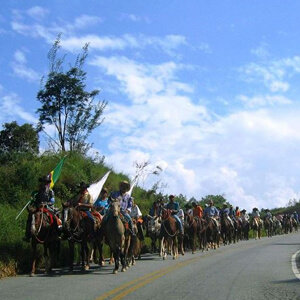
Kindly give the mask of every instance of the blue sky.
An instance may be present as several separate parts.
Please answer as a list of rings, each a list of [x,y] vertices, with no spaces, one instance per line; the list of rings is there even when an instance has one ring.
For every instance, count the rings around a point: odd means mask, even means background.
[[[168,186],[162,190],[167,193],[182,194],[199,198],[208,194],[224,194],[234,204],[249,209],[253,207],[273,207],[286,205],[289,199],[299,199],[299,178],[298,174],[300,145],[299,99],[300,87],[300,23],[298,15],[300,3],[294,1],[147,1],[94,1],[4,1],[0,11],[0,123],[16,120],[20,123],[38,121],[35,112],[39,105],[36,99],[41,77],[47,74],[48,66],[47,53],[57,35],[62,32],[62,51],[68,55],[66,61],[72,62],[86,41],[91,44],[86,66],[88,89],[101,88],[100,98],[108,101],[104,124],[91,135],[90,142],[95,143],[91,153],[99,152],[114,169],[132,175],[134,171],[133,162],[149,160],[154,166],[158,164],[164,169],[159,179]],[[147,188],[158,178],[148,177],[144,183]],[[42,143],[46,146],[46,138],[42,136]],[[49,135],[54,131],[48,128]]]

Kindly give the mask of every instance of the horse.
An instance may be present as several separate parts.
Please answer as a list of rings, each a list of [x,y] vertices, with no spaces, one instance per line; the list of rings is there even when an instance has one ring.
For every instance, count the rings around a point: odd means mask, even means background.
[[[164,260],[167,256],[167,253],[169,253],[173,256],[173,260],[174,259],[178,258],[178,241],[177,239],[179,231],[177,227],[176,221],[174,217],[172,217],[171,212],[169,209],[163,209],[162,212],[162,223],[160,233],[160,255]],[[182,238],[179,242],[182,255],[184,255],[183,244]]]
[[[269,219],[271,218],[266,217],[264,220],[264,226],[267,233],[268,238],[269,237],[272,237],[273,233],[273,221]]]
[[[217,223],[216,223],[217,221],[210,217],[206,217],[206,227],[205,246],[205,247],[207,251],[209,246],[214,249],[216,249],[218,246],[219,248],[220,238],[220,232]]]
[[[131,239],[131,243],[129,249],[127,257],[127,261],[129,266],[131,265],[135,265],[135,260],[136,258],[140,259],[141,257],[141,241],[138,232],[137,222],[134,218],[133,220],[133,230],[135,234],[133,235]]]
[[[284,216],[283,219],[283,229],[285,234],[289,234],[287,233],[292,232],[292,226],[290,217],[286,216]]]
[[[224,246],[232,243],[234,236],[234,231],[235,229],[233,225],[227,217],[227,216],[224,212],[221,216],[221,237],[222,237]]]
[[[147,215],[147,217],[144,223],[146,224],[146,231],[151,240],[151,246],[150,253],[155,253],[157,250],[157,244],[156,246],[157,241],[159,238],[161,227],[161,217],[159,216],[155,216],[153,217],[149,215]]]
[[[255,217],[251,219],[250,226],[253,231],[256,232],[256,236],[255,238],[256,240],[261,238],[262,222],[260,218],[256,217]]]
[[[120,261],[121,259],[122,268],[122,272],[126,272],[126,264],[124,251],[125,243],[125,227],[120,217],[120,203],[117,199],[110,202],[110,208],[107,214],[107,218],[100,228],[99,235],[99,247],[100,257],[103,261],[102,249],[104,237],[110,248],[110,250],[113,255],[115,262],[115,267],[113,271],[114,274],[117,274],[119,269]]]
[[[51,213],[47,208],[47,205],[42,203],[36,210],[29,210],[32,215],[31,228],[32,240],[31,238],[32,254],[32,261],[31,276],[35,275],[36,268],[37,252],[37,245],[42,244],[44,249],[45,265],[45,272],[48,273],[52,272],[52,269],[55,259],[57,253],[54,253],[58,250],[57,245],[59,245],[58,233],[56,221]],[[50,257],[50,263],[49,260],[49,255]]]
[[[250,224],[248,220],[242,217],[242,239],[247,240],[249,240],[249,236]]]
[[[291,217],[291,221],[292,227],[297,233],[298,230],[298,224],[295,218]]]
[[[277,217],[273,216],[273,233],[274,235],[281,234],[282,234],[282,224],[281,222]]]
[[[64,231],[69,243],[70,257],[69,265],[70,271],[73,271],[74,251],[75,243],[79,243],[81,246],[81,259],[82,269],[86,271],[90,269],[90,252],[89,243],[94,243],[97,239],[97,232],[99,229],[101,221],[101,218],[98,213],[94,215],[94,220],[92,220],[88,217],[87,212],[80,210],[79,207],[65,207],[63,213],[64,227]],[[95,245],[98,245],[97,241]]]
[[[239,242],[237,241],[241,240],[242,236],[242,225],[240,219],[236,217],[233,218],[234,230],[234,243]]]
[[[187,234],[190,245],[192,250],[192,254],[194,254],[196,250],[196,240],[198,232],[198,225],[196,220],[193,216],[189,214],[185,214],[184,229],[185,227],[185,234]]]

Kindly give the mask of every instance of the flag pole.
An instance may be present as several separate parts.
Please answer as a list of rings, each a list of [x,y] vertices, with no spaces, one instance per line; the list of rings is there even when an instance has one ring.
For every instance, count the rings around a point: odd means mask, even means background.
[[[30,203],[32,200],[29,200],[27,203],[16,217],[15,220],[17,220],[22,213]]]

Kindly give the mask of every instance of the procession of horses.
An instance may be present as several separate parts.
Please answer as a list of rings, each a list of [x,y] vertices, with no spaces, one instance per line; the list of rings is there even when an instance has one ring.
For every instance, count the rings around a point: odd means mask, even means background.
[[[107,244],[110,251],[110,263],[115,263],[113,274],[117,273],[120,267],[123,272],[135,264],[135,260],[141,257],[141,251],[146,249],[151,253],[156,253],[164,260],[170,254],[174,260],[186,251],[190,251],[194,254],[197,248],[202,251],[207,251],[211,249],[217,249],[221,244],[226,245],[249,239],[250,229],[255,239],[261,239],[263,227],[268,237],[279,234],[286,234],[298,229],[298,222],[293,215],[281,215],[261,218],[253,215],[243,214],[237,217],[229,217],[226,210],[221,210],[219,215],[210,216],[204,212],[197,216],[190,207],[186,206],[184,210],[180,208],[180,214],[161,200],[153,202],[152,213],[147,215],[134,217],[130,220],[122,212],[122,197],[128,192],[128,188],[122,192],[120,197],[109,197],[109,206],[105,214],[101,213],[94,207],[89,204],[84,204],[82,200],[82,194],[77,201],[68,201],[64,203],[61,210],[54,209],[48,201],[41,201],[35,206],[28,208],[29,214],[28,222],[30,233],[30,239],[32,247],[32,261],[31,276],[36,273],[37,245],[41,244],[44,248],[45,268],[46,273],[51,273],[54,263],[58,257],[60,244],[65,240],[69,246],[69,270],[73,272],[75,244],[79,244],[81,251],[81,263],[83,271],[88,271],[93,257],[100,269],[105,263],[103,252],[103,245]],[[144,235],[151,240],[151,245],[147,248],[145,244]],[[198,204],[193,202],[194,209],[201,208]],[[208,208],[213,208],[213,202],[209,201]],[[172,204],[174,196],[169,197]],[[181,225],[177,220],[179,214]],[[89,194],[85,191],[85,197]]]

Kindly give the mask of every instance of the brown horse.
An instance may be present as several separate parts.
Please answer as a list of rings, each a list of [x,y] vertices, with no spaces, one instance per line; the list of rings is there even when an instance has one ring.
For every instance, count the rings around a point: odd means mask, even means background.
[[[178,256],[178,239],[179,230],[178,230],[176,221],[174,217],[172,217],[171,212],[169,209],[163,209],[162,212],[162,222],[160,234],[160,256],[162,256],[164,260],[168,254],[166,253],[170,253],[173,257],[175,260]],[[182,255],[184,255],[183,244],[183,240],[181,239],[180,238],[179,245]]]
[[[192,250],[192,254],[194,254],[196,250],[196,241],[198,234],[198,225],[197,221],[193,216],[189,214],[185,214],[185,221],[184,223],[185,233],[188,237],[189,242]]]
[[[126,271],[126,265],[124,252],[125,242],[125,228],[122,221],[120,217],[120,202],[117,200],[110,202],[110,209],[107,215],[107,219],[103,223],[100,229],[99,234],[99,247],[100,257],[103,261],[102,248],[104,240],[106,240],[110,248],[110,250],[113,254],[115,262],[115,267],[113,271],[114,275],[118,272],[119,268],[120,260],[122,265],[122,272]]]
[[[209,247],[215,249],[221,245],[219,245],[220,241],[220,232],[218,226],[216,222],[217,221],[210,217],[207,217],[206,219],[206,223],[205,227],[206,227],[205,233],[206,231],[205,240],[205,247],[207,251]]]
[[[90,219],[85,211],[79,210],[79,207],[70,207],[64,209],[64,224],[65,234],[67,237],[69,243],[70,255],[70,260],[69,264],[71,272],[73,269],[74,255],[74,251],[75,243],[79,243],[81,246],[81,257],[82,269],[86,271],[90,268],[89,262],[90,254],[90,250],[89,243],[93,243],[97,238],[96,232],[99,230],[101,220],[97,218],[94,218],[94,221]],[[96,222],[96,224],[93,223]],[[98,243],[95,244],[98,245]]]
[[[267,233],[268,238],[269,237],[272,237],[273,235],[273,222],[270,220],[271,219],[266,217],[264,220],[264,227]]]
[[[58,237],[58,233],[56,221],[52,215],[47,209],[45,204],[42,204],[37,210],[31,211],[32,215],[31,230],[32,237],[31,242],[33,252],[32,255],[32,261],[31,276],[34,276],[36,270],[37,250],[37,245],[42,244],[44,249],[45,265],[46,263],[45,270],[47,273],[51,272],[54,262],[56,254],[57,246],[59,242]],[[50,261],[48,260],[50,255]]]
[[[233,242],[234,236],[234,232],[235,228],[234,227],[230,221],[225,213],[224,212],[221,216],[221,235],[223,240],[223,244],[225,245],[230,244]]]
[[[131,243],[128,250],[127,259],[128,265],[135,265],[135,260],[136,258],[140,259],[141,257],[141,241],[139,237],[137,225],[137,220],[133,219],[133,230],[135,234],[131,238]]]

